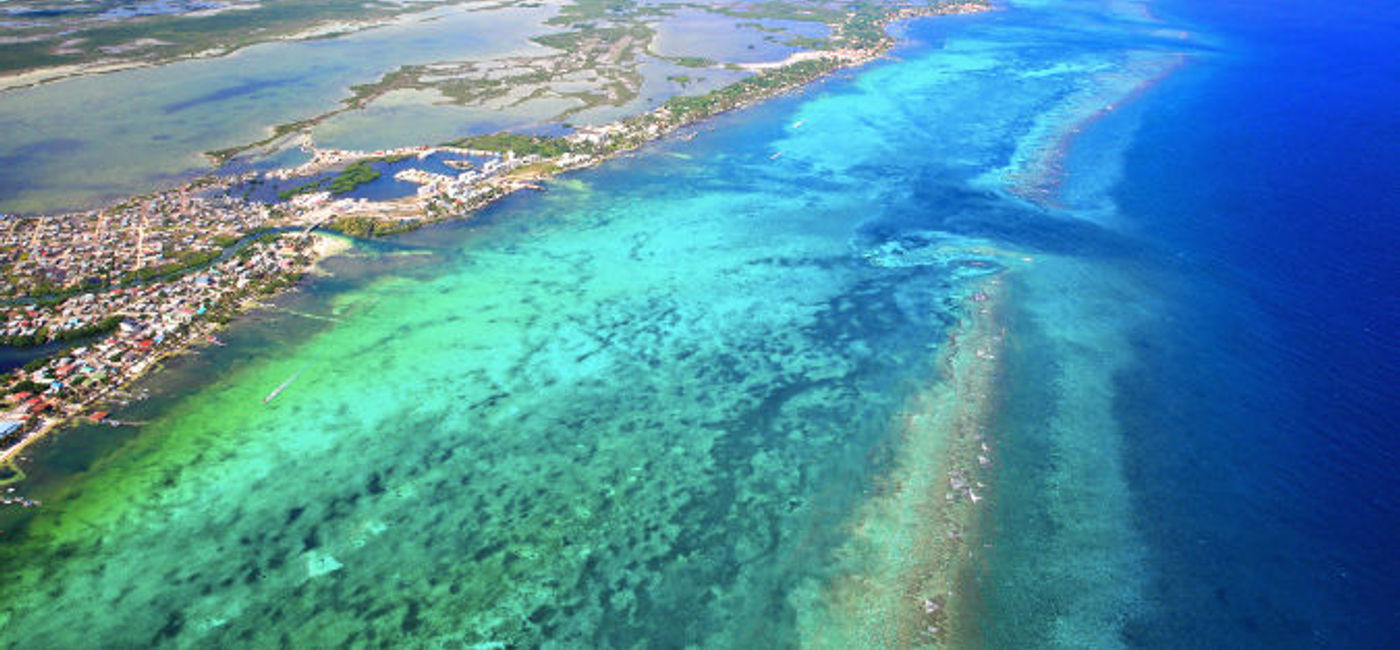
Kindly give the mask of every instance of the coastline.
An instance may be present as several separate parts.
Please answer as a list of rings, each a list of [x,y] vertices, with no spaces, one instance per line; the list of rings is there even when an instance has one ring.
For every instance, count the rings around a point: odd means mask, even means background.
[[[609,153],[624,153],[690,123],[728,111],[744,108],[754,103],[808,84],[836,70],[861,66],[883,56],[897,44],[897,39],[888,34],[889,24],[912,18],[978,13],[995,9],[990,0],[955,0],[932,5],[892,8],[878,18],[876,25],[883,37],[876,43],[847,44],[831,49],[801,50],[777,61],[733,64],[736,68],[755,74],[706,94],[717,95],[739,87],[765,74],[781,75],[803,65],[812,64],[821,69],[815,73],[803,72],[805,78],[751,95],[749,100],[676,123],[666,108],[677,100],[693,99],[697,96],[679,95],[658,107],[585,130],[605,133],[641,129],[647,130],[645,134],[627,133],[631,145]],[[342,105],[326,112],[291,122],[269,126],[264,138],[202,153],[218,166],[227,163],[250,151],[278,147],[297,142],[315,155],[319,150],[309,144],[308,129],[344,112],[358,107],[363,100],[358,94],[342,101]],[[343,163],[383,156],[383,152],[355,152],[340,150],[335,153],[357,156],[342,158]],[[606,155],[588,164],[569,166],[565,171],[596,164],[612,156]],[[391,151],[398,151],[431,146],[421,144],[400,146]]]
[[[538,183],[565,172],[594,167],[613,158],[630,154],[648,143],[669,136],[681,128],[797,90],[838,71],[858,67],[885,56],[898,42],[886,32],[892,22],[915,18],[983,12],[995,8],[988,2],[976,0],[893,10],[882,16],[877,26],[885,37],[868,49],[798,53],[779,63],[779,67],[763,69],[758,74],[699,97],[680,97],[657,108],[592,129],[586,136],[604,135],[609,146],[598,154],[582,156],[571,154],[538,160],[525,159],[519,174],[512,170],[486,184],[486,191],[446,207],[429,202],[422,204],[419,224],[470,219],[475,212],[522,189],[542,189]],[[0,464],[14,462],[22,451],[84,414],[106,397],[129,386],[135,380],[160,367],[159,361],[181,353],[218,330],[220,326],[206,318],[193,321],[178,340],[165,342],[161,349],[132,367],[120,381],[90,398],[65,406],[61,417],[46,418],[12,446],[0,452]],[[292,219],[287,225],[306,227],[306,234],[330,221],[337,206],[333,205],[308,211],[301,220]],[[386,152],[333,151],[338,164],[350,164],[386,156]],[[232,176],[215,171],[169,192],[217,183],[227,183]],[[231,313],[242,313],[267,294],[242,301]],[[391,151],[416,153],[432,148],[428,145],[408,145]],[[362,203],[373,213],[396,201]],[[321,156],[319,150],[313,150],[313,162]],[[317,255],[311,261],[312,267],[322,258]]]
[[[207,55],[196,55],[161,63],[143,62],[102,61],[80,64],[73,64],[7,74],[0,77],[0,91],[8,91],[35,87],[68,79],[91,75],[95,75],[154,66],[188,59],[203,58]],[[220,53],[211,53],[206,56],[218,56]]]
[[[336,20],[265,38],[253,38],[249,41],[229,46],[218,46],[195,52],[163,58],[130,60],[106,59],[11,72],[0,75],[0,92],[37,87],[70,79],[136,69],[158,67],[188,61],[217,58],[231,55],[249,47],[270,43],[314,40],[347,35],[392,24],[399,20],[421,13],[426,13],[447,5],[433,4],[419,10],[406,12],[368,21],[357,21]],[[239,7],[226,7],[225,10],[239,10]],[[187,15],[194,16],[200,13],[195,12]]]
[[[874,496],[859,509],[850,526],[850,539],[836,554],[841,574],[817,594],[808,593],[812,606],[801,608],[821,613],[804,624],[804,645],[826,648],[871,647],[959,647],[959,621],[976,598],[960,591],[968,586],[960,579],[969,563],[975,560],[980,516],[993,492],[994,446],[987,426],[996,405],[1001,351],[1006,334],[998,319],[998,306],[1007,299],[1001,273],[970,286],[962,300],[960,322],[951,329],[936,362],[937,375],[912,397],[900,421],[895,466],[877,485]]]
[[[0,647],[243,647],[510,647],[1039,648],[1387,646],[1400,593],[1400,560],[1379,541],[1400,504],[1386,459],[1400,456],[1384,387],[1400,382],[1384,333],[1400,310],[1375,294],[1400,223],[1385,219],[1386,109],[1400,98],[1373,63],[1390,47],[1378,14],[1306,7],[1158,6],[1214,48],[1153,38],[1146,5],[1130,0],[1066,4],[1029,2],[969,19],[904,21],[889,27],[901,42],[882,59],[728,115],[680,127],[582,174],[535,166],[513,171],[523,193],[481,209],[428,214],[434,227],[396,237],[350,229],[331,207],[322,205],[310,276],[254,278],[250,300],[206,315],[218,338],[157,342],[159,356],[109,398],[105,423],[75,414],[0,464],[0,559],[8,568]],[[253,151],[218,172],[246,169],[242,182],[199,195],[259,200],[340,173],[336,162],[284,181],[248,179],[304,161],[291,140],[267,164]],[[386,181],[329,198],[405,196],[375,223],[420,225],[415,185],[388,183],[401,170],[455,176],[446,150],[430,159],[374,164]],[[338,140],[333,122],[315,145],[362,149],[456,138],[456,134]],[[311,217],[289,204],[261,242],[293,241]],[[95,387],[53,370],[64,389],[41,396],[58,402]],[[107,335],[32,349],[11,366]],[[140,308],[128,323],[160,323],[160,309]],[[210,229],[194,218],[164,241]],[[209,266],[161,276],[168,279],[213,274]],[[399,124],[377,114],[360,128]]]
[[[39,426],[26,433],[18,442],[0,451],[0,466],[9,466],[20,478],[0,481],[0,487],[21,481],[24,474],[15,462],[25,459],[20,455],[29,447],[77,420],[85,417],[94,406],[101,404],[128,388],[133,383],[159,370],[166,359],[183,354],[208,340],[226,324],[205,319],[192,324],[180,340],[170,342],[163,348],[133,367],[121,381],[88,398],[70,405],[58,417],[41,417]],[[348,251],[353,247],[352,242],[342,237],[310,232],[305,235],[313,239],[308,249],[311,261],[298,273],[316,273],[320,271],[320,263],[326,259]],[[229,310],[237,316],[261,305],[263,300],[271,296],[264,294],[254,294],[239,301]]]

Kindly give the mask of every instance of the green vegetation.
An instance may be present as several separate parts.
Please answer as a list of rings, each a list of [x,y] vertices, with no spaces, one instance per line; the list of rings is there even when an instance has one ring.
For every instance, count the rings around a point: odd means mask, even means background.
[[[73,296],[87,292],[102,291],[118,285],[130,282],[142,282],[179,274],[215,261],[227,246],[221,243],[222,248],[209,250],[194,250],[181,252],[175,259],[160,265],[146,267],[129,272],[118,278],[90,278],[85,281],[61,287],[42,279],[30,282],[25,288],[28,297],[34,300],[38,307],[52,307]],[[21,345],[21,343],[8,343],[12,345]],[[23,343],[30,346],[35,343]]]
[[[353,108],[360,108],[366,105],[373,99],[391,91],[399,89],[420,87],[418,80],[419,76],[426,73],[426,69],[422,66],[416,65],[406,65],[386,74],[378,81],[373,83],[350,86],[351,97],[341,100],[343,105]]]
[[[370,166],[369,162],[389,160],[388,157],[357,162],[348,166],[336,176],[332,177],[319,179],[278,193],[278,199],[287,200],[297,195],[321,191],[328,191],[332,194],[339,195],[347,193],[362,185],[373,181],[381,176],[381,172]],[[399,157],[393,161],[404,159]]]
[[[218,235],[213,238],[214,243],[221,247],[226,249],[246,239],[259,238],[265,234],[270,232],[274,229],[269,226],[260,226],[241,233]]]
[[[331,229],[353,237],[363,238],[381,237],[411,231],[421,226],[421,222],[415,219],[403,220],[384,220],[359,216],[357,217],[342,217],[335,220],[330,224]]]
[[[513,92],[536,86],[535,92],[504,99],[509,106],[538,98],[577,100],[578,104],[555,115],[557,119],[603,105],[619,106],[636,98],[644,80],[634,68],[639,51],[644,51],[655,32],[644,20],[669,14],[670,8],[641,6],[632,0],[571,0],[549,24],[569,26],[567,31],[535,37],[534,41],[560,52],[511,60],[513,68],[482,67],[473,61],[441,62],[430,65],[405,65],[388,73],[375,82],[353,86],[349,96],[341,100],[341,107],[313,117],[276,126],[268,137],[246,144],[205,153],[218,164],[224,164],[240,154],[260,147],[275,146],[289,134],[303,132],[329,118],[346,111],[361,108],[387,93],[408,89],[433,90],[448,98],[452,104],[470,105],[502,100]],[[561,91],[548,86],[571,73],[593,71],[607,87],[603,90]],[[697,57],[681,58],[681,64],[700,68],[715,65],[714,61]],[[284,192],[282,198],[317,189],[313,187]]]
[[[258,291],[262,294],[267,295],[272,295],[296,285],[302,278],[304,274],[297,272],[289,272],[282,275],[276,276],[270,279],[258,287]]]
[[[735,24],[735,27],[742,29],[747,28],[769,33],[780,33],[786,31],[784,28],[765,25],[759,22],[741,22]]]
[[[252,257],[258,250],[258,245],[272,243],[280,236],[279,233],[270,231],[270,229],[261,229],[263,232],[252,237],[243,248],[242,248],[235,254],[235,258],[241,260],[246,260]]]
[[[370,163],[377,162],[388,164],[392,164],[415,157],[413,153],[406,154],[389,155],[366,159],[364,162]]]
[[[599,19],[616,19],[650,14],[654,15],[659,12],[653,8],[640,7],[632,0],[577,0],[561,8],[559,15],[546,21],[546,25],[573,26]]]
[[[669,60],[679,66],[693,68],[706,68],[716,65],[716,61],[707,58],[688,56],[683,56],[670,59]]]
[[[114,315],[106,317],[102,320],[79,327],[55,332],[42,328],[29,335],[23,335],[0,337],[0,345],[15,347],[28,347],[46,344],[52,341],[66,342],[79,340],[92,336],[106,334],[116,330],[122,321],[122,317]],[[47,358],[32,361],[24,367],[26,371],[36,370],[44,365]]]
[[[432,84],[441,94],[449,98],[455,103],[463,105],[485,102],[489,100],[503,97],[509,94],[513,88],[526,85],[547,83],[553,76],[539,71],[531,71],[521,74],[499,78],[456,78],[448,79]],[[430,84],[418,84],[426,88]]]
[[[41,328],[30,335],[20,335],[0,337],[0,345],[15,347],[29,347],[46,344],[50,339],[50,332],[45,328]],[[25,370],[33,370],[26,365]],[[36,363],[32,361],[29,363]]]
[[[254,144],[241,145],[224,149],[205,151],[204,155],[212,159],[215,165],[221,165],[226,163],[240,153],[256,145]]]
[[[332,229],[353,237],[366,238],[373,237],[375,230],[376,220],[368,217],[343,217],[334,220],[330,225]]]
[[[840,27],[839,33],[843,46],[858,48],[869,48],[878,47],[889,38],[885,31],[886,10],[879,5],[862,3],[854,6],[855,11]]]
[[[555,157],[574,152],[574,146],[563,137],[538,136],[503,132],[491,134],[466,137],[447,143],[450,146],[505,153],[510,151],[519,156],[536,155],[544,157]]]
[[[68,298],[85,292],[103,289],[109,284],[100,278],[91,279],[74,284],[60,286],[45,278],[29,280],[24,288],[29,296],[33,298],[39,306],[51,306],[59,303]],[[11,281],[15,286],[25,285],[25,281],[14,277]]]
[[[213,236],[212,241],[219,248],[213,249],[183,251],[173,260],[158,266],[148,267],[106,277],[90,277],[80,281],[60,286],[44,278],[33,279],[25,277],[10,278],[10,282],[16,286],[23,286],[24,295],[19,298],[32,300],[37,307],[46,308],[57,306],[69,298],[83,293],[104,291],[133,282],[142,282],[179,274],[214,262],[227,250],[245,239],[257,237],[271,231],[270,227],[262,226],[241,234],[225,234]],[[5,343],[0,340],[0,344],[21,345],[20,343]],[[31,345],[42,342],[21,343]]]
[[[825,58],[800,62],[764,72],[702,95],[675,97],[663,104],[672,114],[683,121],[693,121],[733,108],[749,100],[800,85],[836,68],[840,64],[834,59]]]
[[[804,2],[788,2],[780,0],[770,0],[752,4],[724,7],[709,8],[713,12],[731,16],[753,20],[770,19],[816,22],[831,24],[838,23],[845,17],[845,9],[840,5],[823,6]]]
[[[392,221],[382,221],[375,225],[375,236],[385,236],[413,231],[421,227],[423,223],[417,219],[401,219]]]
[[[542,35],[532,39],[535,43],[572,53],[577,52],[586,41],[596,41],[604,43],[611,43],[619,40],[626,36],[644,37],[649,34],[651,30],[625,27],[612,27],[600,28],[589,26],[582,26],[571,31]]]
[[[801,36],[797,36],[787,40],[782,44],[791,47],[814,50],[830,50],[839,49],[839,44],[829,38],[813,38]]]
[[[322,190],[322,186],[326,184],[331,179],[321,179],[279,192],[276,196],[281,200],[288,200],[297,195],[314,192]]]
[[[236,156],[248,150],[270,144],[287,135],[307,129],[347,109],[345,106],[341,108],[314,117],[274,126],[272,135],[257,141],[224,149],[207,151],[203,154],[209,157],[217,164],[224,164]]]
[[[35,393],[40,393],[48,389],[48,386],[39,384],[30,380],[23,380],[8,388],[8,393],[12,394],[24,392]],[[49,359],[45,358],[31,362],[25,366],[26,373],[46,366]],[[28,367],[32,364],[37,364],[34,368]]]
[[[60,331],[53,335],[53,340],[66,342],[83,339],[92,336],[107,334],[116,330],[122,321],[122,316],[113,315],[107,317],[100,321],[78,328]]]
[[[361,161],[350,165],[330,181],[329,191],[333,194],[338,195],[347,193],[362,185],[373,181],[381,176],[381,172],[373,168],[366,162]]]
[[[195,250],[181,252],[176,259],[158,266],[144,267],[131,272],[127,278],[142,281],[180,273],[213,262],[221,256],[223,250]]]
[[[360,0],[280,0],[246,5],[241,10],[199,15],[159,15],[117,20],[93,20],[94,15],[116,6],[116,2],[73,3],[74,9],[57,16],[23,15],[29,29],[17,28],[16,32],[41,38],[0,44],[0,72],[39,69],[47,67],[105,61],[162,62],[211,50],[231,51],[254,44],[288,36],[315,26],[335,22],[356,22],[382,19],[427,8],[427,3],[366,3]],[[144,47],[132,47],[139,42],[151,43]],[[61,52],[58,44],[68,40]]]

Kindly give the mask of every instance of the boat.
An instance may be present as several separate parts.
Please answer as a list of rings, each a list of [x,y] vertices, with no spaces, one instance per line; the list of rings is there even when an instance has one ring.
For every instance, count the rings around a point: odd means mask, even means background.
[[[299,370],[285,380],[279,385],[263,399],[263,404],[268,404],[301,375],[302,371]]]

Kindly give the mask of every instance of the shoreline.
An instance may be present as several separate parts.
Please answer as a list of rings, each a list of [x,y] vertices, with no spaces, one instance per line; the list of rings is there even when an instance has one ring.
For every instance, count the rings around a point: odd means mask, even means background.
[[[420,202],[420,225],[471,219],[476,212],[522,189],[542,189],[538,183],[570,171],[592,168],[614,158],[629,155],[649,143],[669,136],[682,128],[798,90],[839,71],[858,67],[885,56],[899,41],[885,31],[894,22],[907,19],[976,13],[994,9],[991,3],[976,0],[894,10],[883,16],[878,26],[886,35],[877,45],[861,50],[799,52],[787,58],[800,57],[796,62],[781,61],[777,67],[763,69],[755,75],[705,95],[677,98],[649,111],[582,132],[584,138],[602,137],[607,148],[591,155],[568,154],[533,160],[527,155],[518,169],[511,169],[481,185],[486,190],[444,207],[431,199]],[[0,465],[17,460],[21,452],[80,417],[110,394],[121,391],[141,377],[160,367],[160,361],[181,353],[217,331],[222,325],[205,318],[191,322],[179,340],[166,342],[159,351],[133,365],[120,381],[81,401],[63,407],[63,416],[42,419],[42,423],[5,450],[0,450]],[[294,218],[288,225],[306,226],[305,235],[330,221],[332,206],[310,210],[299,223]],[[217,169],[189,183],[160,192],[177,191],[204,185],[227,183],[241,174],[220,173]],[[361,152],[326,150],[342,165],[383,157],[385,152]],[[415,152],[459,146],[450,143],[443,145],[407,145],[391,151]],[[231,309],[230,315],[240,315],[265,295],[256,295]],[[364,203],[372,212],[396,201]],[[323,257],[317,253],[303,272],[315,267]],[[313,160],[305,164],[314,168],[322,150],[313,150]],[[744,93],[745,87],[758,84],[752,92]],[[339,215],[343,218],[358,216],[352,212]],[[716,103],[699,105],[702,99]]]
[[[998,305],[1005,300],[1005,284],[1000,273],[973,284],[962,299],[960,322],[949,330],[947,343],[938,354],[936,376],[910,399],[900,418],[896,466],[876,483],[875,495],[859,508],[850,525],[849,541],[837,552],[835,562],[846,565],[815,600],[820,615],[803,633],[804,643],[819,647],[956,647],[961,636],[959,622],[971,599],[958,590],[966,587],[961,578],[968,563],[975,560],[975,540],[979,538],[982,502],[993,495],[994,447],[987,428],[998,397],[995,385],[1001,370],[998,360],[1006,334],[998,319]]]
[[[160,370],[163,361],[190,351],[222,329],[227,324],[205,319],[191,324],[180,340],[168,343],[166,347],[140,362],[119,382],[83,400],[69,405],[59,417],[41,417],[41,423],[14,444],[0,452],[0,466],[10,466],[19,478],[0,480],[0,486],[10,485],[22,481],[24,474],[16,463],[24,459],[19,455],[33,445],[70,424],[89,415],[91,408],[124,391],[137,381]],[[316,273],[320,271],[320,264],[326,259],[348,251],[354,246],[351,241],[341,237],[312,232],[306,234],[314,240],[309,247],[310,261],[299,273]],[[237,302],[230,311],[237,317],[261,305],[263,300],[277,295],[253,294]]]
[[[22,70],[0,74],[0,92],[34,88],[71,79],[135,69],[151,68],[184,62],[218,58],[228,56],[248,48],[273,43],[314,40],[348,35],[393,24],[403,18],[426,13],[448,6],[468,6],[464,4],[435,4],[419,10],[405,12],[367,21],[334,20],[274,36],[226,46],[215,46],[199,51],[164,58],[124,60],[118,59],[101,59],[85,62]],[[240,6],[230,6],[214,12],[243,10]],[[202,12],[191,12],[186,16],[197,16]]]
[[[768,70],[779,69],[791,65],[807,61],[815,61],[825,58],[832,57],[841,60],[858,61],[860,52],[848,50],[805,50],[793,53],[781,60],[768,62],[746,63],[735,64],[740,68],[754,72],[760,72]],[[857,62],[850,65],[858,65]]]

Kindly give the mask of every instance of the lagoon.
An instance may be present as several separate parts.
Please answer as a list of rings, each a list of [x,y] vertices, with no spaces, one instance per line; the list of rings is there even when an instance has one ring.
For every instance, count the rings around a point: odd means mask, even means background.
[[[265,138],[272,125],[308,118],[335,108],[353,84],[371,83],[402,65],[437,61],[537,54],[549,50],[528,40],[549,30],[542,24],[556,9],[542,7],[487,10],[453,7],[409,15],[388,25],[332,39],[270,43],[252,46],[224,56],[73,78],[29,88],[0,92],[0,131],[6,134],[0,154],[0,211],[27,213],[82,209],[134,193],[143,192],[210,169],[210,162],[202,153]],[[418,135],[409,122],[399,142]],[[393,132],[393,126],[380,124],[379,133]],[[457,132],[465,132],[473,125],[465,120]]]
[[[1397,99],[1377,70],[1358,88],[1329,71],[1394,42],[1383,21],[1318,53],[1271,46],[1274,31],[1315,29],[1308,3],[1283,4],[1259,33],[1255,6],[1147,5],[1085,1],[1013,3],[998,13],[912,22],[897,57],[709,124],[691,141],[667,141],[498,204],[469,220],[362,246],[321,278],[228,331],[229,346],[191,356],[146,384],[157,396],[130,409],[142,429],[74,431],[38,447],[25,489],[46,506],[3,516],[0,640],[6,647],[107,645],[256,647],[373,644],[762,647],[1385,647],[1392,638],[1398,567],[1380,532],[1393,515],[1394,404],[1381,393],[1395,383],[1394,304],[1366,297],[1395,272],[1383,186],[1328,175],[1362,151],[1379,175],[1397,165],[1373,130]],[[919,573],[920,522],[947,515],[948,501],[976,511],[952,574]],[[947,401],[946,352],[970,339],[995,380]],[[981,436],[990,468],[970,478],[942,474],[941,460],[962,434]],[[1340,209],[1322,216],[1276,177],[1316,179],[1304,187]],[[997,318],[987,338],[966,338],[980,304]],[[1337,145],[1296,153],[1326,122]],[[925,599],[957,604],[951,627]],[[1151,61],[1171,61],[1190,60],[1165,78]],[[1014,192],[1028,178],[1051,195]]]

